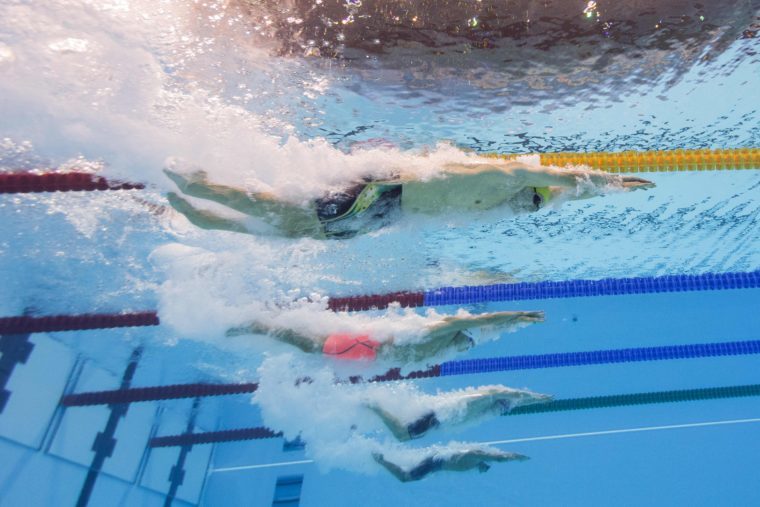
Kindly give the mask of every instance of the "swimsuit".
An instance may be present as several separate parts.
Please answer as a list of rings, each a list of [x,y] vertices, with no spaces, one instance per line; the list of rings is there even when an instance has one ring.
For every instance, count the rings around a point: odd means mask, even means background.
[[[533,196],[532,201],[535,206],[536,211],[543,207],[551,198],[551,192],[549,187],[533,187]]]
[[[431,412],[427,413],[415,421],[406,426],[410,439],[414,439],[422,437],[429,429],[440,426],[440,423],[435,414],[432,410]]]
[[[432,456],[426,458],[416,466],[405,473],[409,480],[417,480],[421,479],[430,473],[442,470],[445,460],[436,456]]]
[[[349,238],[361,233],[379,229],[392,223],[397,218],[401,205],[402,183],[394,181],[369,181],[319,199],[315,202],[317,216],[325,234],[329,238]],[[533,205],[533,210],[538,210],[550,200],[551,194],[548,187],[529,187],[524,190],[531,193],[527,197]]]
[[[374,182],[370,181],[327,196],[316,201],[316,208],[317,216],[327,237],[336,238],[345,238],[352,237],[357,234],[381,228],[393,222],[396,214],[400,209],[402,187],[401,183],[393,182]]]

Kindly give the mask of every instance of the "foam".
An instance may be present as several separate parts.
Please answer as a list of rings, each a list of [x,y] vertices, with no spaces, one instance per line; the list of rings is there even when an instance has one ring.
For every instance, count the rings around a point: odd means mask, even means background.
[[[299,437],[307,442],[307,454],[315,460],[322,470],[340,468],[362,473],[374,473],[378,468],[371,456],[373,452],[379,452],[406,469],[433,453],[445,457],[464,450],[475,448],[500,452],[495,449],[480,445],[462,442],[452,442],[420,448],[396,442],[367,405],[376,404],[392,411],[403,420],[411,421],[433,409],[440,414],[443,421],[455,421],[464,403],[463,395],[476,393],[485,389],[504,386],[486,386],[430,395],[422,393],[414,384],[403,382],[388,384],[336,384],[335,371],[323,365],[309,364],[297,359],[291,354],[281,354],[267,359],[258,370],[260,384],[252,400],[261,408],[263,422],[266,426],[280,430],[287,439]],[[309,382],[297,380],[309,377]]]
[[[286,133],[293,128],[285,123],[271,133],[278,116],[263,111],[265,118],[231,98],[217,94],[217,66],[268,67],[273,80],[286,82],[294,64],[282,59],[272,66],[273,57],[246,44],[246,52],[234,45],[243,22],[226,12],[228,24],[215,24],[207,11],[186,2],[156,2],[105,3],[73,1],[64,6],[48,3],[0,7],[8,40],[0,40],[0,61],[6,68],[0,80],[0,94],[5,114],[14,118],[13,126],[5,126],[2,135],[33,143],[41,155],[57,163],[81,155],[106,161],[109,173],[170,188],[160,169],[170,160],[181,161],[184,166],[204,168],[214,180],[244,186],[250,190],[271,192],[298,203],[370,174],[385,178],[400,170],[432,175],[443,162],[468,160],[474,157],[443,144],[426,154],[406,152],[385,145],[345,154],[323,139],[301,140]],[[322,75],[304,82],[296,79],[279,92],[299,96],[303,86],[319,96],[329,89],[330,77]],[[211,1],[211,8],[225,14],[224,7]],[[239,85],[247,89],[258,84],[254,81]],[[233,82],[237,79],[234,73],[225,77]]]
[[[366,334],[383,343],[393,338],[395,344],[403,345],[422,341],[428,329],[441,322],[447,315],[430,308],[423,313],[393,305],[387,311],[376,313],[333,312],[327,309],[327,297],[318,293],[305,293],[299,289],[287,290],[288,286],[306,286],[318,283],[321,274],[310,272],[309,263],[313,251],[300,249],[298,245],[273,245],[257,242],[239,247],[227,245],[219,251],[174,242],[157,248],[150,257],[151,262],[165,274],[166,280],[159,289],[159,309],[163,322],[187,338],[205,340],[215,337],[221,341],[227,330],[254,322],[273,329],[290,329],[304,336],[325,337],[332,333]],[[490,326],[472,330],[477,343],[497,339],[505,329]],[[286,270],[278,271],[278,264],[292,255],[298,259]],[[471,316],[468,311],[460,308],[455,315],[462,317]],[[250,262],[251,258],[261,259],[255,263]],[[523,327],[519,325],[509,331]]]

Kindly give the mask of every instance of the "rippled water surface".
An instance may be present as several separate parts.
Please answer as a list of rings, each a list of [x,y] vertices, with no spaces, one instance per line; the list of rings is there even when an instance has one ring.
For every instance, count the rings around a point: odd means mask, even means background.
[[[320,331],[336,325],[402,325],[419,317],[399,310],[352,315],[324,312],[324,297],[494,283],[756,270],[760,268],[760,174],[757,170],[647,173],[656,188],[549,205],[534,213],[515,215],[506,209],[435,216],[407,214],[389,227],[351,239],[322,241],[199,230],[169,207],[165,194],[174,188],[161,169],[205,170],[211,179],[301,203],[369,175],[385,177],[406,168],[431,177],[446,163],[477,152],[518,153],[760,147],[760,69],[758,0],[639,2],[587,1],[223,0],[59,0],[47,2],[0,1],[0,171],[84,170],[148,185],[145,191],[0,195],[0,315],[89,313],[158,309],[163,326],[151,331],[38,335],[41,351],[49,342],[89,365],[80,389],[111,389],[137,343],[146,347],[136,382],[145,385],[205,381],[251,382],[268,372],[275,383],[324,371],[321,357],[288,364],[289,347],[263,336],[230,339],[224,331],[252,318],[269,318]],[[608,448],[581,443],[514,446],[535,458],[527,464],[496,466],[487,474],[441,475],[403,489],[344,443],[325,455],[329,435],[356,428],[309,427],[320,466],[304,465],[307,481],[301,504],[357,505],[362,502],[461,505],[476,501],[483,505],[588,504],[588,491],[598,491],[597,506],[616,496],[624,506],[651,503],[641,482],[684,504],[756,503],[756,430],[744,429],[610,441]],[[464,358],[757,338],[756,291],[480,305],[469,310],[545,309],[548,322],[480,345]],[[747,357],[664,364],[481,375],[476,382],[526,386],[559,398],[753,382],[754,359]],[[427,438],[420,446],[448,440],[477,441],[757,416],[748,400],[657,411],[644,407],[505,422],[502,418]],[[278,470],[208,478],[207,505],[223,497],[270,502]],[[248,401],[202,402],[200,429],[232,428],[263,424],[271,416]],[[216,468],[267,464],[288,459],[279,441],[217,448]],[[340,418],[343,408],[323,392],[289,399],[283,387],[280,411],[291,413],[293,426],[310,420],[309,409]],[[57,454],[88,466],[90,442],[77,442],[75,427],[95,424],[95,418],[66,415]],[[188,410],[167,403],[133,433],[159,428],[162,434],[186,429]],[[476,380],[464,378],[418,382],[425,393],[468,386]],[[145,482],[163,492],[166,471],[148,457]],[[58,390],[32,379],[13,389],[47,393],[55,410]],[[12,479],[1,479],[0,495],[15,491]],[[736,485],[729,492],[707,487],[722,480]],[[0,433],[26,426],[0,422]],[[53,359],[39,371],[58,372]],[[351,374],[366,366],[340,366]],[[203,472],[190,482],[201,489]]]

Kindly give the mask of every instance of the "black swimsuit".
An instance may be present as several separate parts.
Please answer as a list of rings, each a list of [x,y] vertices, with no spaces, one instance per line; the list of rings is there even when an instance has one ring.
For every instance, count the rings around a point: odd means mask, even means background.
[[[410,438],[414,439],[422,437],[430,428],[438,427],[440,423],[436,416],[435,412],[432,411],[427,413],[415,421],[406,426]]]
[[[442,470],[445,463],[445,460],[437,456],[432,456],[426,458],[413,468],[404,473],[406,474],[407,480],[419,480],[431,473]]]
[[[327,237],[336,238],[348,238],[360,233],[378,229],[392,223],[400,211],[402,184],[394,182],[370,182],[359,184],[340,192],[331,194],[316,201],[316,208],[317,216]]]

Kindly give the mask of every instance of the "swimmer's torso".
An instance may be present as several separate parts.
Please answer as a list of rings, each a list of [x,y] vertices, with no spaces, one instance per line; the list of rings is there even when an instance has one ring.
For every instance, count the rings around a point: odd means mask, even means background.
[[[475,177],[470,174],[452,174],[444,178],[433,179],[425,181],[410,181],[403,184],[402,205],[404,209],[413,212],[430,214],[445,211],[475,211],[491,209],[506,203],[516,194],[515,189],[509,186],[508,177],[503,172],[497,171],[482,172]]]
[[[314,202],[314,211],[317,216],[325,237],[344,238],[381,228],[395,221],[402,210],[415,213],[434,214],[445,212],[462,212],[487,210],[507,204],[514,211],[529,211],[537,209],[534,203],[535,190],[515,184],[510,175],[496,170],[477,173],[475,177],[465,172],[458,174],[448,174],[446,178],[433,179],[425,181],[407,180],[376,181],[352,186],[340,192],[332,193]]]

